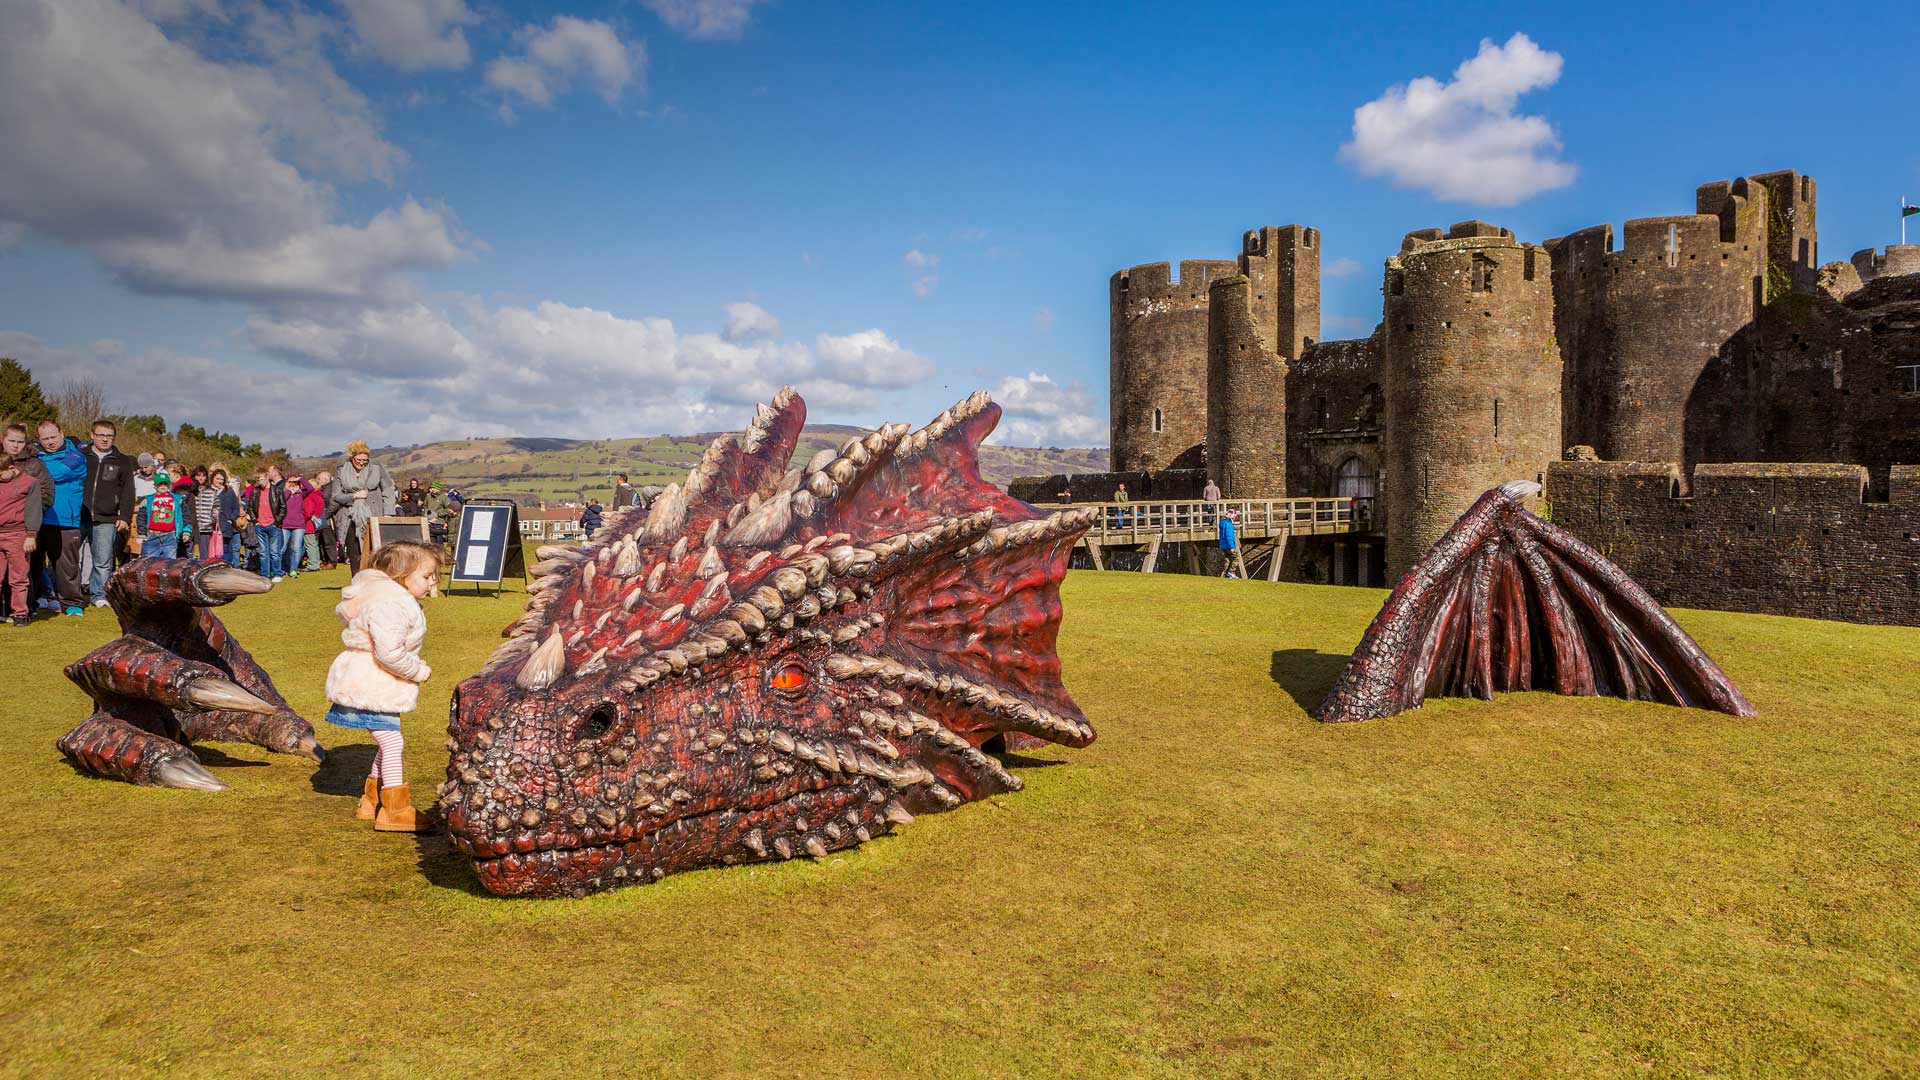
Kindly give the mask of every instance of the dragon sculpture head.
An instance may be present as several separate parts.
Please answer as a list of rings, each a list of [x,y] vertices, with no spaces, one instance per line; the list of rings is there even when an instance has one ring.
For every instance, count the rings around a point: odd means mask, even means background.
[[[1061,615],[1058,590],[1073,542],[1096,520],[1087,508],[1045,515],[981,480],[976,447],[998,422],[999,408],[978,392],[918,431],[892,424],[789,468],[806,410],[791,388],[781,391],[742,435],[717,438],[682,485],[668,486],[647,511],[613,512],[587,544],[540,548],[527,612],[481,671],[457,687],[449,726],[451,759],[441,804],[454,842],[492,893],[525,896],[577,895],[697,868],[848,849],[913,817],[1022,786],[987,750],[1045,742],[1086,746],[1095,733],[1062,685],[1055,641]]]

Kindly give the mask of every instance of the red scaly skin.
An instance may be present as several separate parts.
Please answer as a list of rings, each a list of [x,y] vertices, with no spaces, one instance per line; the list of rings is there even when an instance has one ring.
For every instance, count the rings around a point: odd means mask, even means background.
[[[82,772],[137,784],[217,790],[226,787],[202,767],[187,745],[195,741],[238,741],[324,761],[310,724],[288,706],[268,677],[209,610],[243,594],[265,592],[271,585],[258,576],[223,565],[179,560],[139,559],[118,570],[106,592],[124,633],[66,668],[66,675],[95,700],[96,713],[57,741],[55,746]]]
[[[529,610],[484,669],[458,686],[449,727],[451,759],[441,806],[454,841],[490,892],[523,896],[578,895],[694,868],[825,853],[854,846],[924,813],[1021,787],[1019,780],[983,750],[1045,742],[1085,746],[1095,734],[1062,685],[1055,641],[1061,616],[1058,589],[1073,542],[1094,520],[1088,510],[1046,516],[982,481],[976,451],[1000,413],[982,393],[963,401],[919,433],[893,424],[800,468],[786,468],[804,420],[804,403],[788,388],[740,435],[719,438],[683,486],[671,486],[645,515],[614,513],[586,546],[541,548]]]
[[[1563,695],[1604,695],[1715,710],[1742,717],[1756,716],[1753,706],[1689,635],[1622,570],[1566,531],[1526,511],[1519,500],[1538,486],[1521,482],[1488,490],[1400,580],[1314,716],[1332,722],[1380,718],[1418,707],[1429,696],[1469,696],[1490,700],[1494,692],[1551,689]]]

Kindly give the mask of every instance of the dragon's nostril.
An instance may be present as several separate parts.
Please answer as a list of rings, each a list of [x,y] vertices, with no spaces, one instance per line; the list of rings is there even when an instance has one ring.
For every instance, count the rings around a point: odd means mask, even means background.
[[[617,712],[611,704],[601,704],[589,712],[576,728],[574,734],[576,740],[582,741],[600,738],[610,732],[617,720]]]

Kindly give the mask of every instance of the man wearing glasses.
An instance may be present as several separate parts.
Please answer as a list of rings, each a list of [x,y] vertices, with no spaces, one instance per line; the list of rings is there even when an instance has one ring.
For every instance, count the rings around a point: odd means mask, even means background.
[[[94,607],[107,607],[106,585],[115,568],[115,557],[122,537],[130,532],[138,501],[135,492],[135,478],[138,468],[134,460],[115,448],[117,429],[113,422],[101,418],[92,424],[90,445],[85,449],[86,475],[83,503],[83,516],[91,553],[92,569],[88,589]]]

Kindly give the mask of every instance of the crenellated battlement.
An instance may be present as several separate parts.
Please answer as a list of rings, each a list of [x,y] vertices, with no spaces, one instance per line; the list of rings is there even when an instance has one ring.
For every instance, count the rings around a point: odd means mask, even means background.
[[[1691,494],[1681,495],[1682,470],[1676,463],[1604,462],[1556,462],[1547,471],[1547,494],[1554,520],[1614,560],[1664,604],[1920,626],[1920,465],[1893,466],[1890,500],[1877,503],[1866,498],[1868,471],[1860,465],[1823,463],[1735,463],[1698,465],[1692,475]]]
[[[1237,264],[1230,260],[1183,260],[1178,265],[1178,278],[1174,276],[1173,265],[1165,261],[1138,265],[1116,272],[1110,280],[1111,290],[1132,299],[1204,299],[1211,279],[1238,272]]]
[[[1890,245],[1883,250],[1868,248],[1854,253],[1850,260],[1863,283],[1878,278],[1920,273],[1920,244]]]

